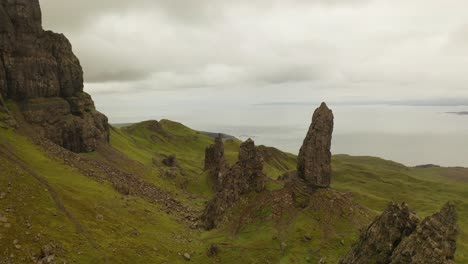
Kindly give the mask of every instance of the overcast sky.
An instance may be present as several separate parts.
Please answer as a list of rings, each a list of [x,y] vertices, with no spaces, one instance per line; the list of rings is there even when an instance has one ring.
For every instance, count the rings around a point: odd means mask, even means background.
[[[65,34],[71,41],[85,71],[86,88],[104,107],[116,100],[142,101],[142,107],[151,100],[162,102],[181,100],[190,104],[201,102],[249,103],[253,104],[314,101],[355,102],[434,100],[462,100],[468,97],[468,1],[464,0],[213,0],[67,0],[41,0],[44,27]]]

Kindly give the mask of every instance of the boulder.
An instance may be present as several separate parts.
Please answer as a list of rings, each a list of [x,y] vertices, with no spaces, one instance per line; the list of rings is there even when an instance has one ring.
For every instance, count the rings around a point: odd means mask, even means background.
[[[297,172],[298,176],[310,184],[319,187],[329,187],[331,180],[331,144],[334,121],[334,117],[332,112],[325,103],[322,103],[319,108],[315,110],[310,127],[299,153],[298,159]]]
[[[168,167],[177,167],[179,166],[178,163],[176,156],[177,155],[170,155],[166,157],[165,157],[162,161],[163,164]]]

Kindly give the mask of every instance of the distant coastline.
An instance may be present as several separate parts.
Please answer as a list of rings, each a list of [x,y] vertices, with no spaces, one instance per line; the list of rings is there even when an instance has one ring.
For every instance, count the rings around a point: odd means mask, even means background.
[[[457,112],[445,112],[448,114],[463,115],[468,115],[468,111],[461,111]]]

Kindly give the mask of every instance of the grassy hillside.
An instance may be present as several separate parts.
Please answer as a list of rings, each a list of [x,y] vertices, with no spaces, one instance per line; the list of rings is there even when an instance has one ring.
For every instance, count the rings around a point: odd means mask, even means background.
[[[0,263],[29,263],[31,256],[41,255],[41,246],[52,245],[56,259],[74,263],[187,263],[182,255],[189,252],[192,263],[316,263],[322,258],[327,258],[328,263],[335,263],[349,248],[358,235],[358,228],[366,224],[392,200],[406,202],[423,217],[438,210],[448,200],[455,201],[459,214],[460,233],[457,254],[457,263],[468,263],[468,196],[468,170],[460,168],[409,168],[393,162],[370,157],[333,156],[333,190],[323,190],[312,195],[309,207],[302,209],[295,208],[289,191],[280,181],[269,180],[267,192],[247,196],[232,210],[230,220],[218,229],[207,232],[193,228],[161,202],[155,202],[138,195],[121,195],[104,177],[90,177],[82,168],[69,166],[66,160],[51,156],[27,138],[10,129],[0,128],[0,236]],[[204,148],[213,142],[213,138],[172,121],[164,120],[159,122],[151,121],[111,130],[111,148],[104,148],[94,153],[80,154],[81,158],[99,161],[135,175],[167,192],[198,214],[213,195],[203,169]],[[266,163],[264,170],[273,179],[287,171],[295,169],[295,156],[267,147],[259,147]],[[240,142],[234,139],[225,140],[226,155],[230,163],[235,163]],[[169,155],[175,155],[179,165],[171,169],[161,162]],[[211,258],[205,253],[212,244],[219,245],[218,257]],[[103,173],[89,165],[88,171]]]

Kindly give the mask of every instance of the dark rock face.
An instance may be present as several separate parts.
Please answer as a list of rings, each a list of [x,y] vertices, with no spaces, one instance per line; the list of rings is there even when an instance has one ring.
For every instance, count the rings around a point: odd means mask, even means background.
[[[360,238],[350,251],[340,263],[390,263],[390,258],[392,253],[398,244],[405,237],[409,236],[415,230],[419,220],[415,213],[411,212],[406,204],[399,204],[392,203],[388,207],[375,221],[368,226],[366,230],[362,233]]]
[[[241,144],[239,155],[239,159],[235,165],[228,170],[220,183],[216,197],[208,203],[201,218],[204,224],[206,229],[211,229],[216,227],[218,223],[223,221],[223,217],[226,210],[233,206],[237,201],[241,199],[241,196],[251,192],[262,192],[265,188],[266,175],[263,172],[263,161],[256,148],[254,143],[250,138],[247,141]]]
[[[176,155],[171,155],[167,157],[162,160],[162,162],[165,166],[170,167],[178,167],[179,165],[177,160]]]
[[[453,204],[448,203],[443,207],[441,211],[423,220],[414,233],[400,243],[393,253],[392,258],[392,264],[407,263],[421,264],[426,263],[442,264],[449,263],[455,263],[454,258],[456,248],[457,226],[457,215],[455,207]]]
[[[18,102],[26,122],[31,124],[38,133],[63,147],[76,152],[85,152],[94,150],[99,142],[108,142],[109,130],[107,118],[95,110],[94,103],[89,95],[83,93],[83,72],[78,59],[73,53],[71,45],[65,36],[48,31],[43,31],[41,23],[41,12],[38,0],[0,0],[0,93],[4,99],[8,99]]]
[[[221,135],[219,134],[215,139],[215,140],[214,144],[207,147],[205,151],[205,160],[204,169],[207,170],[212,170],[219,166],[220,163],[225,161],[224,150],[224,146]]]
[[[457,225],[456,224],[456,211],[453,205],[449,204],[445,205],[441,212],[437,213],[432,216],[427,218],[420,222],[418,217],[404,204],[401,205],[392,203],[361,235],[360,239],[356,242],[352,248],[340,262],[342,264],[375,263],[379,264],[416,263],[435,263],[444,264],[453,263],[456,246]]]
[[[331,180],[331,152],[330,152],[334,121],[334,117],[332,112],[325,103],[322,103],[320,107],[314,111],[311,125],[299,153],[297,170],[298,172],[298,176],[303,179],[308,183],[320,187],[329,187]]]
[[[214,144],[209,146],[205,149],[205,162],[204,169],[209,172],[210,180],[213,184],[215,191],[218,190],[222,183],[224,176],[228,169],[228,165],[225,157],[224,150],[224,146],[221,133],[215,139]]]

